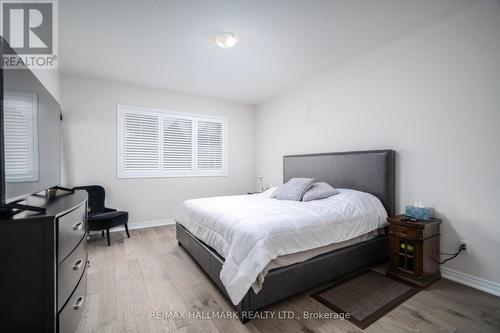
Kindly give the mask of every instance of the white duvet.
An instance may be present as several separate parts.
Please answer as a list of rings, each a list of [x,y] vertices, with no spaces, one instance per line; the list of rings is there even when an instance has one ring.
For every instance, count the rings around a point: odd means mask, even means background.
[[[385,226],[387,214],[379,199],[367,193],[346,189],[339,189],[340,193],[329,198],[307,202],[302,202],[279,200],[269,197],[275,189],[272,189],[260,194],[205,198],[185,201],[176,213],[175,220],[182,225],[196,237],[214,249],[225,259],[220,277],[233,303],[238,304],[268,263],[277,257],[349,240]]]

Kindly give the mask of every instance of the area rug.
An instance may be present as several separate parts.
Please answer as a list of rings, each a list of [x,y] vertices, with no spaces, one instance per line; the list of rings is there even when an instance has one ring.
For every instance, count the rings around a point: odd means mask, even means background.
[[[342,314],[350,314],[344,317],[360,328],[364,329],[417,293],[421,289],[398,281],[374,271],[366,271],[366,272],[315,293],[311,296],[337,313]]]

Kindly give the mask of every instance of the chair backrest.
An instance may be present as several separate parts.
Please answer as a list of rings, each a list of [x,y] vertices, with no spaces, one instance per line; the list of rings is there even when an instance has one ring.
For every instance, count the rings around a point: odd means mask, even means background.
[[[105,190],[102,186],[96,185],[90,185],[88,186],[80,186],[72,188],[75,190],[86,190],[88,194],[89,198],[88,202],[90,210],[90,214],[95,214],[104,212],[105,202]]]

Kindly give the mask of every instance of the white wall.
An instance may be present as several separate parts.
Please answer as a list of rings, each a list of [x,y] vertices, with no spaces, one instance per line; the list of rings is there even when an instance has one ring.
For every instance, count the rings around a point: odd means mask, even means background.
[[[31,70],[38,79],[52,95],[59,103],[61,103],[60,80],[60,70],[38,69]]]
[[[253,106],[239,104],[145,88],[112,82],[62,75],[63,115],[63,184],[69,185],[102,184],[107,190],[107,206],[130,212],[130,222],[139,222],[172,218],[175,210],[182,201],[192,198],[221,195],[242,194],[254,188],[255,180],[255,111]],[[116,104],[124,104],[193,113],[223,116],[228,117],[228,177],[161,178],[117,179],[116,152]]]
[[[500,103],[500,2],[487,1],[391,44],[318,75],[290,91],[257,107],[257,175],[264,175],[265,182],[282,183],[282,156],[286,154],[389,148],[397,150],[397,205],[400,212],[418,196],[434,207],[444,222],[441,229],[441,250],[445,252],[456,251],[460,239],[470,240],[472,254],[462,256],[444,265],[456,270],[496,282],[500,282],[500,267],[498,257],[500,250]]]

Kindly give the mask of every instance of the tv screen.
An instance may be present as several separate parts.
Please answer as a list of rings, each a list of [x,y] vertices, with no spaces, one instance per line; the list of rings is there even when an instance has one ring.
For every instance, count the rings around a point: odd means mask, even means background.
[[[32,71],[26,68],[20,69],[11,69],[1,68],[3,102],[2,100],[4,152],[3,158],[4,190],[4,202],[9,202],[27,195],[35,193],[60,184],[61,173],[60,134],[60,105],[33,73]],[[2,50],[9,46],[2,40]]]

